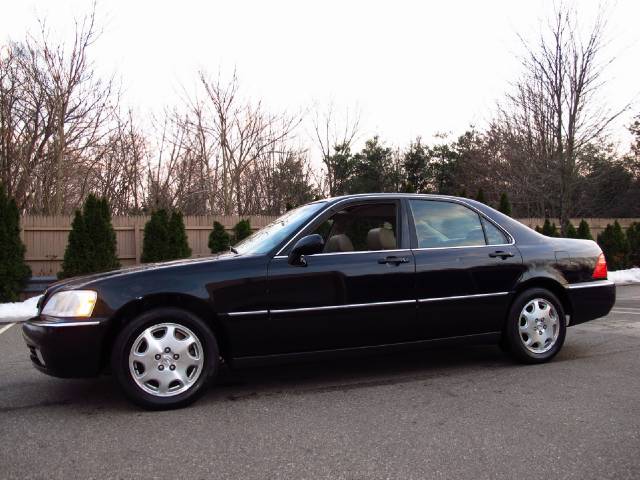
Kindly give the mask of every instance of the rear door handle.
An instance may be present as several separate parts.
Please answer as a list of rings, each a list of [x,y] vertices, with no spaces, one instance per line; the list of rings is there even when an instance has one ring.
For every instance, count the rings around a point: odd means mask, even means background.
[[[501,257],[503,260],[509,257],[514,257],[514,254],[510,252],[504,251],[494,251],[496,252],[489,253],[489,257],[494,258]]]
[[[378,260],[379,265],[380,264],[389,264],[398,265],[404,263],[409,263],[410,261],[407,257],[387,256],[389,257],[382,258]]]

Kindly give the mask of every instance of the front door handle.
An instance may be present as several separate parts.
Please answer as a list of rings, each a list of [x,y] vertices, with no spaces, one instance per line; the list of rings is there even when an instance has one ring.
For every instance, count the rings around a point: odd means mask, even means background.
[[[380,264],[389,264],[398,265],[404,263],[408,263],[411,261],[406,257],[389,256],[378,260],[379,265]]]
[[[496,252],[489,253],[489,257],[494,258],[501,257],[503,260],[509,257],[513,257],[514,255],[513,253],[505,251],[494,251]]]

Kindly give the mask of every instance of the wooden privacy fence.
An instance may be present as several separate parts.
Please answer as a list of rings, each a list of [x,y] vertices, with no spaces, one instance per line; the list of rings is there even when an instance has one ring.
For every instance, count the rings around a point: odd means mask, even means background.
[[[32,276],[49,276],[56,275],[61,269],[62,262],[73,217],[67,216],[23,216],[21,220],[22,229],[21,236],[26,246],[26,260],[32,270]],[[214,221],[219,221],[229,232],[242,218],[248,218],[254,230],[265,226],[274,220],[276,216],[256,215],[247,216],[229,215],[221,216],[185,216],[184,220],[187,235],[193,258],[211,255],[208,245],[208,239]],[[143,232],[145,223],[149,220],[148,216],[117,216],[112,218],[117,240],[117,254],[122,266],[128,266],[140,263],[140,257],[142,252]]]
[[[589,224],[592,236],[595,240],[598,234],[603,232],[602,231],[606,228],[607,224],[613,224],[616,219],[625,231],[633,222],[640,222],[640,218],[584,218],[585,221]],[[535,228],[535,226],[543,226],[545,219],[543,218],[519,218],[518,220],[531,228]],[[583,218],[573,218],[570,221],[576,229]],[[558,218],[550,218],[549,220],[555,223],[557,228],[560,229],[560,222]]]
[[[27,249],[26,260],[32,270],[33,276],[54,276],[60,271],[72,219],[68,216],[24,216],[21,221],[22,225],[21,235]],[[275,216],[255,215],[244,217],[233,215],[225,216],[184,216],[186,230],[193,257],[209,256],[208,239],[214,220],[224,225],[228,231],[243,218],[248,218],[253,229],[262,228],[274,220]],[[150,217],[144,216],[121,217],[117,216],[111,220],[116,232],[118,257],[123,267],[140,263],[144,225]],[[606,227],[607,223],[613,223],[614,218],[587,218],[594,238]],[[521,222],[533,228],[537,225],[541,226],[545,220],[541,218],[521,218]],[[640,221],[640,219],[617,219],[625,229],[634,221]],[[577,227],[581,219],[572,219],[572,223]],[[550,219],[558,225],[558,219]]]

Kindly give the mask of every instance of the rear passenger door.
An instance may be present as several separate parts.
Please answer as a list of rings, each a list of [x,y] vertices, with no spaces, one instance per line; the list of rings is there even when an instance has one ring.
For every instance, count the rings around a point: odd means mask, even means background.
[[[417,325],[422,339],[443,338],[500,331],[506,314],[509,296],[523,270],[522,258],[509,235],[485,216],[457,201],[409,199],[411,225],[413,232],[412,246],[416,265],[416,289],[418,302]]]

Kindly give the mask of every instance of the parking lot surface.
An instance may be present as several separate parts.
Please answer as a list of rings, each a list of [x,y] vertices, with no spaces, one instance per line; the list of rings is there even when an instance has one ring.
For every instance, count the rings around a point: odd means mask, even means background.
[[[190,408],[165,412],[145,412],[125,401],[109,376],[86,380],[66,380],[47,377],[32,368],[18,325],[0,333],[0,478],[242,478],[346,479],[375,478],[421,479],[428,478],[513,478],[640,479],[640,286],[619,287],[617,305],[608,317],[570,328],[564,348],[552,363],[535,366],[517,365],[493,346],[463,347],[318,363],[256,368],[223,372],[217,384]]]

